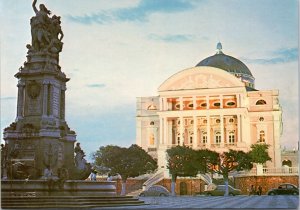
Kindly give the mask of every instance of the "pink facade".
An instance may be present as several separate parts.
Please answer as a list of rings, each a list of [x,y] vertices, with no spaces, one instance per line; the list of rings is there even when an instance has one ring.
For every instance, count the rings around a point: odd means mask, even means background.
[[[202,61],[195,67],[186,69],[174,74],[161,84],[158,90],[158,96],[137,98],[137,114],[136,118],[137,144],[141,146],[158,160],[158,163],[161,168],[166,168],[166,159],[165,150],[173,146],[180,145],[184,145],[189,146],[195,149],[202,149],[206,148],[220,152],[227,151],[230,149],[249,151],[251,145],[259,142],[270,144],[269,153],[272,161],[267,163],[268,167],[281,167],[280,150],[280,138],[282,130],[281,108],[278,101],[278,96],[279,92],[276,90],[259,90],[255,89],[254,78],[248,68],[240,61],[230,56],[225,55],[221,50],[215,55],[207,58]]]

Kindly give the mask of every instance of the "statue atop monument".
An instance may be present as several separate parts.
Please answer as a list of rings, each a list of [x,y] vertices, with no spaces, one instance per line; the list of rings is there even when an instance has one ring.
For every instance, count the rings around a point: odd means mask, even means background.
[[[33,0],[32,6],[34,11],[36,15],[30,19],[32,41],[31,45],[26,46],[32,51],[35,52],[43,51],[44,52],[57,53],[61,52],[63,44],[62,41],[64,35],[61,29],[61,25],[60,16],[52,15],[54,16],[50,17],[51,11],[47,9],[44,4],[39,4],[39,11],[36,7],[37,0]]]

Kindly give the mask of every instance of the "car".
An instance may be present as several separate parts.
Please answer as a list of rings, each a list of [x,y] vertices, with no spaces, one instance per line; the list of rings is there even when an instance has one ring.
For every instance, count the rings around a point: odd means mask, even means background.
[[[288,183],[283,183],[285,184],[281,184],[276,188],[274,188],[268,191],[267,194],[270,195],[299,195],[299,191],[298,187],[292,184]]]
[[[169,196],[170,194],[170,193],[165,187],[158,185],[154,185],[150,187],[146,190],[143,191],[138,195],[143,197],[146,196]]]
[[[203,195],[212,196],[223,196],[225,193],[225,185],[218,185],[213,189],[212,189],[204,191]],[[241,195],[241,190],[235,188],[230,185],[228,185],[229,194],[230,196]]]

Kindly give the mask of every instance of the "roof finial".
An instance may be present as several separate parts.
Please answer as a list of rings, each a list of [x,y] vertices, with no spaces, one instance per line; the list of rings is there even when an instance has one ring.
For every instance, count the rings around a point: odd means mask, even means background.
[[[222,46],[221,42],[218,42],[217,45],[217,54],[219,54],[223,53],[222,50]]]

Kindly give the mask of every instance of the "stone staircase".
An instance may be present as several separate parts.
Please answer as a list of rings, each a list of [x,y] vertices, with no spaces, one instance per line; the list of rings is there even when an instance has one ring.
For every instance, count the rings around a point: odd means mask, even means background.
[[[129,196],[138,197],[139,195],[143,190],[144,189],[139,189],[135,190],[127,194]]]
[[[164,170],[158,170],[158,171],[151,176],[150,176],[148,180],[144,182],[142,188],[137,189],[127,194],[127,195],[131,196],[136,197],[144,190],[146,190],[153,185],[157,183],[163,179],[164,179]]]
[[[58,209],[65,208],[87,208],[106,207],[129,206],[145,205],[144,201],[140,201],[132,196],[113,196],[109,197],[101,196],[39,196],[35,197],[34,195],[30,195],[26,196],[1,196],[1,209],[31,209],[54,208]]]

